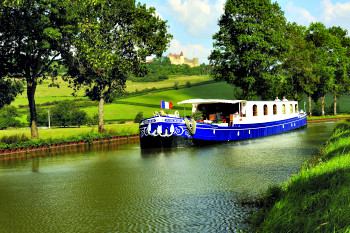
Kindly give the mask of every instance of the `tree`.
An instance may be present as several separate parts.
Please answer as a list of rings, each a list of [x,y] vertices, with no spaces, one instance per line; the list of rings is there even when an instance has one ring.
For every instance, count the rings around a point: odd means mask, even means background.
[[[333,64],[335,67],[335,73],[334,77],[330,81],[329,87],[331,94],[332,92],[334,97],[333,106],[333,114],[337,116],[337,97],[341,97],[343,93],[349,91],[349,87],[350,81],[349,77],[350,67],[350,39],[347,35],[347,31],[339,27],[332,27],[328,29],[331,35],[335,36],[333,53],[335,57]]]
[[[73,110],[71,117],[71,125],[78,126],[80,128],[81,125],[87,124],[89,120],[88,116],[86,112],[77,108]]]
[[[74,110],[76,107],[74,103],[74,102],[67,100],[60,102],[56,107],[52,108],[51,115],[51,124],[55,126],[61,126],[66,127],[71,125],[71,115]]]
[[[37,126],[42,126],[47,127],[48,125],[48,110],[46,109],[37,108],[36,110],[37,116]],[[27,121],[30,122],[30,112],[27,116]]]
[[[292,91],[291,96],[285,95],[289,98],[292,98],[299,101],[301,100],[301,96],[303,93],[307,94],[309,102],[309,115],[312,116],[311,100],[311,96],[314,92],[316,88],[317,81],[317,77],[314,71],[315,53],[315,47],[313,43],[306,40],[306,27],[298,25],[295,23],[288,23],[286,29],[286,37],[289,41],[289,47],[287,55],[283,61],[282,65],[283,73],[286,77],[286,81],[288,90]]]
[[[139,112],[135,117],[134,119],[134,123],[140,123],[143,118],[143,112]]]
[[[75,51],[74,57],[68,57],[69,62],[68,73],[66,77],[71,83],[75,90],[81,88],[85,88],[86,94],[90,99],[99,101],[98,114],[99,112],[99,119],[98,128],[99,132],[104,132],[103,111],[104,102],[110,97],[112,92],[123,92],[125,88],[125,84],[127,77],[131,74],[137,76],[144,75],[146,71],[145,63],[146,57],[155,54],[159,57],[165,51],[171,39],[171,35],[167,34],[167,30],[166,22],[156,16],[154,8],[148,8],[144,5],[139,4],[135,5],[135,1],[125,0],[102,0],[89,2],[81,9],[84,9],[84,17],[80,25],[80,33],[76,36],[74,45]]]
[[[21,126],[20,121],[15,118],[19,116],[16,107],[12,106],[6,106],[0,110],[0,130],[5,129],[9,127],[19,127]]]
[[[221,17],[219,21],[220,30],[213,37],[214,41],[214,49],[209,57],[210,61],[213,66],[213,75],[216,80],[222,80],[241,88],[243,92],[242,97],[246,99],[251,99],[256,95],[266,98],[274,98],[280,89],[281,79],[279,75],[280,70],[280,66],[283,56],[287,50],[287,41],[284,37],[284,30],[286,21],[280,8],[277,3],[271,3],[270,0],[258,0],[254,1],[248,0],[228,0],[225,5],[224,13]]]
[[[322,116],[325,115],[325,94],[329,91],[330,85],[331,80],[334,79],[336,69],[335,64],[337,61],[337,50],[339,50],[339,45],[337,42],[337,38],[330,33],[326,26],[319,22],[317,23],[311,23],[309,27],[306,32],[306,41],[313,43],[313,51],[315,59],[314,62],[314,74],[317,76],[316,91],[313,92],[312,97],[315,102],[320,98],[321,100],[321,110]]]
[[[30,111],[31,138],[39,138],[37,127],[37,118],[35,102],[35,93],[38,82],[39,83],[49,75],[54,77],[57,73],[57,67],[53,67],[54,62],[59,61],[64,53],[69,53],[71,48],[69,41],[73,34],[76,33],[76,21],[73,13],[76,11],[72,8],[75,4],[67,0],[39,0],[23,1],[18,0],[14,1],[5,1],[0,4],[0,51],[1,67],[0,78],[5,77],[10,78],[23,79],[27,85],[27,94]]]
[[[2,70],[0,67],[0,109],[4,107],[5,105],[9,105],[14,100],[17,95],[23,92],[23,85],[21,82],[15,81],[12,82],[11,80],[7,79],[2,79],[1,70]],[[2,64],[1,57],[0,58],[0,64]]]

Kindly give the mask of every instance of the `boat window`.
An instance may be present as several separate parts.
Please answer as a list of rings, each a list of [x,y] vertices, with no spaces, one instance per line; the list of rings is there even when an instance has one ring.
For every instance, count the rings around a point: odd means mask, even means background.
[[[268,108],[266,104],[264,106],[264,115],[268,115]]]
[[[295,104],[295,112],[298,112],[298,104]]]
[[[273,114],[276,115],[277,115],[277,105],[275,103],[273,106]]]
[[[286,114],[286,107],[284,103],[282,106],[282,114]]]
[[[258,116],[257,107],[257,105],[253,105],[253,116]]]
[[[293,113],[293,106],[294,105],[290,104],[290,113]]]

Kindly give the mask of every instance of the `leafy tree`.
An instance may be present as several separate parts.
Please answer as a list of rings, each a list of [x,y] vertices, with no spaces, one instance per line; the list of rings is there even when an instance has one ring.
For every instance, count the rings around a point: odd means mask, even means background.
[[[96,114],[92,115],[94,116],[88,117],[88,124],[91,125],[98,125],[99,116],[97,112]]]
[[[14,100],[17,95],[23,92],[23,84],[20,82],[16,81],[12,82],[11,80],[7,79],[2,79],[1,68],[0,71],[0,109],[6,105],[10,104]],[[0,57],[0,64],[4,63],[1,60],[1,55]],[[1,47],[0,49],[1,51]]]
[[[331,35],[335,36],[334,42],[336,48],[332,50],[335,57],[333,64],[336,68],[334,77],[330,81],[329,88],[331,93],[333,93],[334,99],[332,106],[333,106],[333,114],[337,116],[337,97],[341,97],[343,93],[348,92],[350,83],[349,75],[350,69],[350,39],[347,35],[347,31],[339,27],[332,27],[328,29]]]
[[[89,119],[87,113],[85,111],[78,109],[74,109],[71,116],[71,125],[77,125],[80,129],[80,126],[88,123]]]
[[[74,111],[76,108],[75,104],[73,101],[65,100],[66,101],[61,101],[56,107],[52,108],[51,115],[51,124],[57,126],[61,126],[66,127],[71,125],[71,116]]]
[[[134,123],[140,123],[143,118],[143,112],[140,112],[135,116]]]
[[[27,94],[30,111],[31,138],[39,138],[37,127],[37,118],[35,102],[35,93],[38,83],[47,77],[47,75],[54,76],[57,74],[57,66],[51,65],[62,58],[62,54],[69,53],[71,49],[69,41],[72,36],[75,32],[75,28],[76,21],[71,13],[76,12],[72,7],[76,5],[67,0],[39,0],[23,1],[18,0],[14,1],[3,1],[0,5],[0,62],[2,66],[0,73],[0,78],[6,77],[9,78],[23,79],[27,85]]]
[[[104,103],[111,93],[124,91],[127,77],[131,74],[138,76],[143,75],[147,72],[145,64],[140,61],[145,61],[147,56],[154,54],[160,56],[166,49],[172,36],[167,33],[166,22],[156,16],[154,8],[148,8],[144,5],[139,4],[135,5],[135,1],[125,0],[99,1],[91,1],[83,6],[84,16],[80,24],[80,33],[76,36],[74,45],[75,49],[74,57],[69,57],[68,78],[76,90],[84,86],[87,96],[93,100],[99,101],[99,106],[98,110],[99,116],[98,131],[104,132],[103,111]]]
[[[219,20],[219,24],[220,30],[213,37],[214,41],[214,49],[209,57],[210,61],[213,65],[213,75],[216,80],[222,80],[241,88],[243,92],[242,95],[247,99],[252,99],[256,94],[264,98],[274,98],[280,89],[281,77],[279,76],[280,66],[284,54],[288,48],[287,41],[284,37],[284,30],[286,21],[280,8],[277,3],[273,3],[269,0],[258,0],[254,1],[248,0],[228,0],[225,5],[224,13]]]
[[[316,88],[317,81],[317,77],[314,71],[315,53],[315,47],[313,43],[306,40],[306,27],[298,25],[295,23],[288,23],[286,27],[286,37],[289,41],[289,47],[287,55],[283,61],[282,66],[283,71],[283,75],[286,77],[285,82],[285,91],[284,95],[289,99],[294,99],[300,101],[303,93],[307,94],[309,102],[309,111],[310,117],[312,114],[311,101],[311,96],[314,92]],[[288,91],[292,91],[289,95]]]
[[[314,44],[314,49],[313,53],[315,54],[314,67],[314,73],[317,77],[316,91],[311,95],[315,102],[320,98],[321,100],[321,107],[322,117],[325,113],[325,94],[329,91],[330,87],[331,81],[335,76],[336,68],[335,64],[338,63],[338,52],[340,48],[337,38],[330,33],[326,26],[321,23],[311,23],[309,27],[306,32],[306,40]]]
[[[17,110],[17,108],[13,106],[6,106],[1,109],[0,110],[0,130],[5,129],[9,127],[19,127],[21,126],[20,121],[15,118],[19,116]]]

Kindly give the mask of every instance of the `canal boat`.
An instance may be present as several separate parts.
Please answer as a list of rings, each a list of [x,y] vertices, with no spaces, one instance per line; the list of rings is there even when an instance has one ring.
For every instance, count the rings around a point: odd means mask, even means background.
[[[298,101],[289,101],[284,98],[280,101],[277,97],[275,101],[258,101],[236,100],[206,99],[192,99],[179,102],[178,105],[184,105],[183,115],[178,110],[173,114],[165,113],[163,110],[159,112],[154,112],[154,116],[146,119],[141,120],[139,127],[141,148],[160,148],[179,147],[200,146],[223,142],[249,139],[277,134],[307,126],[306,113],[302,110],[298,110]],[[186,111],[186,106],[190,105],[191,109]]]

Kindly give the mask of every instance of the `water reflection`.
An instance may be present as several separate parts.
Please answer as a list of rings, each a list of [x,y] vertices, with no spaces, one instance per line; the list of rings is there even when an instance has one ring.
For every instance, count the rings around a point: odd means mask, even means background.
[[[238,199],[245,195],[256,195],[270,184],[286,181],[301,167],[304,162],[330,134],[333,125],[326,123],[311,124],[305,129],[270,137],[198,148],[192,148],[157,150],[140,150],[138,144],[118,145],[116,151],[110,151],[100,148],[94,151],[46,157],[38,157],[31,160],[2,163],[0,170],[0,232],[214,232],[236,232],[240,229],[249,229],[244,220],[251,208],[239,204]]]

